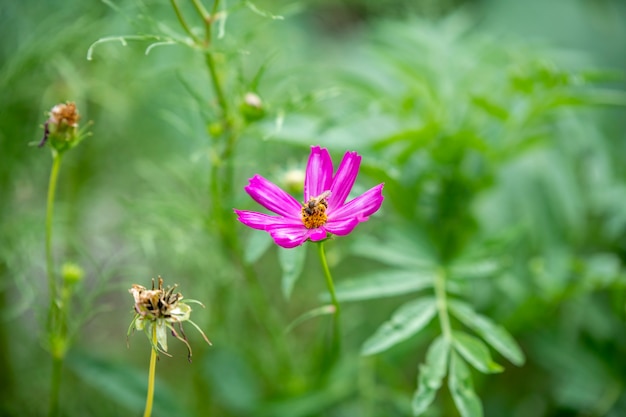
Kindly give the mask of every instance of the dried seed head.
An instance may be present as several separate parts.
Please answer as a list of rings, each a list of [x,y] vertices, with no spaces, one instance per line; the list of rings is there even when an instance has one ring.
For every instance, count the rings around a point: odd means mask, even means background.
[[[47,121],[51,124],[60,126],[65,125],[75,128],[78,127],[78,123],[80,116],[74,102],[68,102],[64,104],[58,104],[53,107],[50,112],[50,117]]]
[[[155,286],[155,279],[152,280],[152,289],[148,289],[135,283],[129,290],[134,299],[134,306],[135,316],[129,329],[129,334],[134,329],[145,331],[149,339],[152,340],[149,334],[154,327],[156,327],[157,343],[153,348],[167,354],[167,329],[172,335],[186,344],[191,360],[191,348],[188,342],[182,326],[183,322],[188,321],[201,333],[206,342],[210,345],[211,343],[202,331],[190,318],[192,309],[186,302],[194,302],[203,305],[195,300],[189,300],[183,301],[183,295],[176,291],[178,285],[163,287],[163,279],[159,276],[157,289]],[[173,326],[178,326],[178,332]]]

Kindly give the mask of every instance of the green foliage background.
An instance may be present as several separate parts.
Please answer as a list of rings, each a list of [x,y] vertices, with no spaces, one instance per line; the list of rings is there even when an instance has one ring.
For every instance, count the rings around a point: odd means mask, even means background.
[[[336,161],[349,149],[364,155],[356,193],[385,181],[383,209],[351,234],[326,245],[343,310],[345,356],[328,374],[322,372],[329,317],[316,317],[284,332],[298,316],[325,303],[322,271],[307,246],[288,252],[274,247],[266,236],[215,212],[210,180],[216,160],[215,129],[219,114],[201,54],[182,45],[158,45],[145,54],[153,39],[97,44],[90,62],[86,58],[91,43],[108,36],[159,34],[164,37],[185,37],[168,2],[25,1],[0,4],[0,325],[1,416],[45,415],[50,367],[42,335],[47,307],[44,244],[45,201],[50,164],[49,151],[28,145],[39,141],[47,111],[57,102],[76,101],[93,134],[65,158],[57,194],[54,243],[56,260],[78,262],[87,271],[71,310],[72,345],[64,368],[61,398],[63,416],[140,415],[144,403],[149,343],[139,334],[126,346],[125,332],[131,319],[132,298],[126,291],[134,283],[147,286],[157,274],[178,285],[185,297],[201,300],[207,309],[194,308],[194,318],[215,345],[207,348],[198,334],[188,331],[194,351],[194,363],[186,363],[184,345],[171,342],[173,358],[162,357],[158,364],[155,416],[407,416],[419,381],[444,382],[424,416],[454,416],[462,408],[452,390],[472,384],[486,416],[621,416],[626,414],[626,226],[625,117],[626,8],[621,1],[378,1],[244,2],[233,2],[216,54],[232,108],[240,110],[245,93],[255,91],[263,100],[264,116],[251,122],[238,112],[240,135],[233,155],[232,199],[225,208],[259,209],[242,189],[256,172],[284,186],[287,170],[304,168],[311,144],[328,147]],[[437,271],[446,271],[452,327],[466,348],[481,335],[481,318],[505,327],[524,353],[494,347],[476,363],[505,367],[502,373],[483,375],[453,353],[449,359],[455,376],[438,376],[439,316],[417,323],[429,304]],[[243,241],[238,259],[220,237]],[[383,328],[392,317],[400,317],[403,326]]]

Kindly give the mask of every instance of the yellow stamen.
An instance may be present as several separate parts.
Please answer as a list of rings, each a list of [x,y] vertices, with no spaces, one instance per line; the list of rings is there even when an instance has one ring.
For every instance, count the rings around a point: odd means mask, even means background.
[[[327,221],[326,210],[328,206],[326,199],[328,191],[317,197],[309,199],[309,201],[302,206],[301,215],[303,223],[307,229],[314,229],[323,226]]]

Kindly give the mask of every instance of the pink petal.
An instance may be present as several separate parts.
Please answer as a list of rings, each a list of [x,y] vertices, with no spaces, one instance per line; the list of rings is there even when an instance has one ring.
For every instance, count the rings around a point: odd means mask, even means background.
[[[332,182],[333,167],[331,158],[327,149],[315,146],[312,147],[307,166],[305,175],[304,192],[304,200],[305,202],[320,195],[325,191],[329,190]]]
[[[256,175],[249,180],[249,185],[245,187],[246,192],[258,203],[269,210],[277,214],[290,218],[300,218],[301,210],[301,205],[298,201],[275,184],[259,175]]]
[[[330,233],[341,236],[344,236],[350,233],[355,228],[359,221],[356,217],[349,217],[344,219],[336,220],[329,220],[323,227]]]
[[[370,215],[377,211],[382,204],[384,198],[382,194],[382,189],[385,184],[379,184],[342,206],[332,211],[331,211],[329,206],[328,215],[329,221],[327,225],[333,221],[339,221],[351,218],[356,218],[359,222],[366,221]]]
[[[319,241],[327,238],[327,232],[324,227],[319,227],[321,228],[311,229],[309,233],[309,239],[312,241]]]
[[[334,177],[330,188],[331,194],[328,200],[329,208],[330,210],[343,205],[351,190],[358,174],[361,158],[356,152],[346,152],[338,169]]]
[[[286,218],[282,217],[269,215],[267,214],[250,211],[242,210],[234,210],[238,216],[238,220],[247,226],[259,230],[265,230],[268,226],[272,225],[289,224],[290,220]]]
[[[301,222],[300,225],[277,225],[269,226],[267,230],[278,245],[285,248],[291,248],[302,245],[309,237],[309,230]]]

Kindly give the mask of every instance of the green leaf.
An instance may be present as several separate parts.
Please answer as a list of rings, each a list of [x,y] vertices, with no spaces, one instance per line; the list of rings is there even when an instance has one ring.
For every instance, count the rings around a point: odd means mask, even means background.
[[[389,238],[383,242],[373,239],[367,237],[356,241],[352,248],[352,253],[395,267],[420,268],[420,269],[432,267],[436,266],[436,261],[431,253],[419,245],[415,238],[411,239],[401,235],[400,233],[394,233],[388,232]]]
[[[462,358],[452,351],[450,358],[450,365],[448,383],[450,391],[458,411],[462,417],[483,417],[482,403],[474,391],[473,384],[469,370]]]
[[[467,304],[457,301],[451,300],[449,303],[450,312],[465,325],[475,331],[488,343],[496,350],[515,365],[519,366],[523,365],[525,361],[525,357],[521,349],[509,332],[501,326],[494,323],[488,318],[477,313]]]
[[[136,415],[144,408],[147,387],[146,370],[133,368],[127,364],[103,359],[78,351],[74,351],[67,358],[67,365],[84,383],[96,388],[105,396],[126,407]],[[157,377],[154,400],[154,407],[165,415],[185,415],[186,413],[181,407],[181,402],[175,395],[167,379],[161,379]]]
[[[336,292],[337,296],[340,301],[349,301],[373,299],[411,293],[431,286],[434,278],[434,271],[430,270],[418,270],[414,271],[396,270],[377,272],[364,274],[357,278],[349,278],[339,282],[336,286]],[[325,295],[323,299],[328,300],[328,295]]]
[[[502,267],[501,263],[490,259],[484,259],[486,260],[466,261],[461,261],[453,264],[450,269],[450,274],[452,279],[462,280],[486,278],[493,275]]]
[[[249,239],[247,240],[244,255],[244,260],[247,264],[251,264],[259,260],[271,245],[273,241],[271,237],[268,233],[258,232],[260,231],[255,231],[249,234]]]
[[[289,332],[302,323],[309,320],[323,315],[334,314],[335,312],[335,305],[324,305],[308,311],[304,313],[298,317],[292,322],[288,325],[284,332],[287,333]]]
[[[504,369],[492,360],[488,347],[479,339],[466,333],[458,331],[453,331],[453,343],[456,350],[458,352],[474,367],[481,372],[486,373],[496,373],[500,372]]]
[[[503,121],[507,120],[509,117],[509,112],[503,107],[495,103],[487,97],[483,96],[473,96],[472,99],[472,103],[478,107],[485,111],[492,116]]]
[[[361,355],[370,355],[381,352],[405,340],[418,332],[431,321],[436,313],[436,304],[432,296],[411,301],[403,305],[394,312],[390,320],[382,324],[374,334],[364,342],[361,351]]]
[[[433,401],[437,392],[441,388],[442,381],[446,373],[450,348],[449,344],[441,335],[432,342],[427,352],[425,365],[420,365],[418,381],[418,387],[412,399],[412,408],[414,416],[418,416],[425,412]]]
[[[285,298],[289,299],[296,281],[301,275],[304,265],[306,257],[306,246],[305,245],[290,249],[279,248],[278,251],[279,262],[282,270],[282,291]]]

